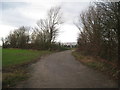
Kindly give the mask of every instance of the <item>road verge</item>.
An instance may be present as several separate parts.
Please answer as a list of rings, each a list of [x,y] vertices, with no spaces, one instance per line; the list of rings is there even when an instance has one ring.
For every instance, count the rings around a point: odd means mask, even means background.
[[[116,80],[114,81],[118,81],[118,76],[119,70],[117,69],[117,65],[111,62],[107,62],[107,61],[97,57],[98,58],[90,56],[86,56],[80,53],[81,52],[73,51],[72,54],[76,59],[77,60],[84,64],[85,65],[89,67],[102,72],[110,77],[110,78]]]

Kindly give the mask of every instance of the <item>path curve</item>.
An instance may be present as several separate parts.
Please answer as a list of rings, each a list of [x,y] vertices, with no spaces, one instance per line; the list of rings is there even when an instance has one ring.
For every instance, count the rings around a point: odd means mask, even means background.
[[[30,80],[25,81],[24,84],[18,86],[18,87],[23,88],[110,88],[117,87],[117,85],[114,81],[110,80],[107,76],[104,75],[100,72],[92,69],[82,64],[74,58],[71,54],[71,52],[73,51],[70,50],[66,51],[55,53],[43,58],[36,63],[31,65],[30,67],[31,71],[31,78],[28,79]]]

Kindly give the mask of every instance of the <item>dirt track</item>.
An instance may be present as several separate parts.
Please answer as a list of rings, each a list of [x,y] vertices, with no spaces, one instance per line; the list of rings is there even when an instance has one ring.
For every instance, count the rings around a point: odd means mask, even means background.
[[[41,60],[34,64],[30,66],[31,72],[31,78],[20,85],[16,86],[22,88],[106,88],[117,87],[117,85],[114,81],[110,80],[107,76],[105,76],[101,73],[92,69],[89,68],[85,66],[76,60],[75,59],[71,54],[72,51],[68,50],[69,51],[60,52],[53,54],[50,55],[41,59]]]

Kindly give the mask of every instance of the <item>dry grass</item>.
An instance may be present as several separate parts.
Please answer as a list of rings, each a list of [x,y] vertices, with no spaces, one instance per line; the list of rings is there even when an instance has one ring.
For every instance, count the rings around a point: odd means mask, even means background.
[[[120,72],[117,68],[117,64],[113,63],[103,59],[97,57],[97,58],[90,56],[86,56],[78,52],[75,51],[72,53],[73,55],[76,59],[77,60],[78,60],[85,65],[86,65],[92,68],[100,71],[107,75],[111,78],[115,80],[118,80],[118,73]]]

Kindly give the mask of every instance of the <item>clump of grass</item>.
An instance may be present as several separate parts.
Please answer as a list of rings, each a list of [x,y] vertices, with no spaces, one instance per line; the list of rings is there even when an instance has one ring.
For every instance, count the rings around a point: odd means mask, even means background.
[[[82,55],[78,52],[72,52],[73,55],[78,59],[84,59],[84,56]]]
[[[3,80],[2,85],[3,83],[3,88],[6,87],[11,87],[15,85],[20,81],[26,80],[28,78],[28,74],[24,72],[26,71],[24,70],[25,71],[21,70],[19,70],[17,71],[5,73],[3,73]]]

